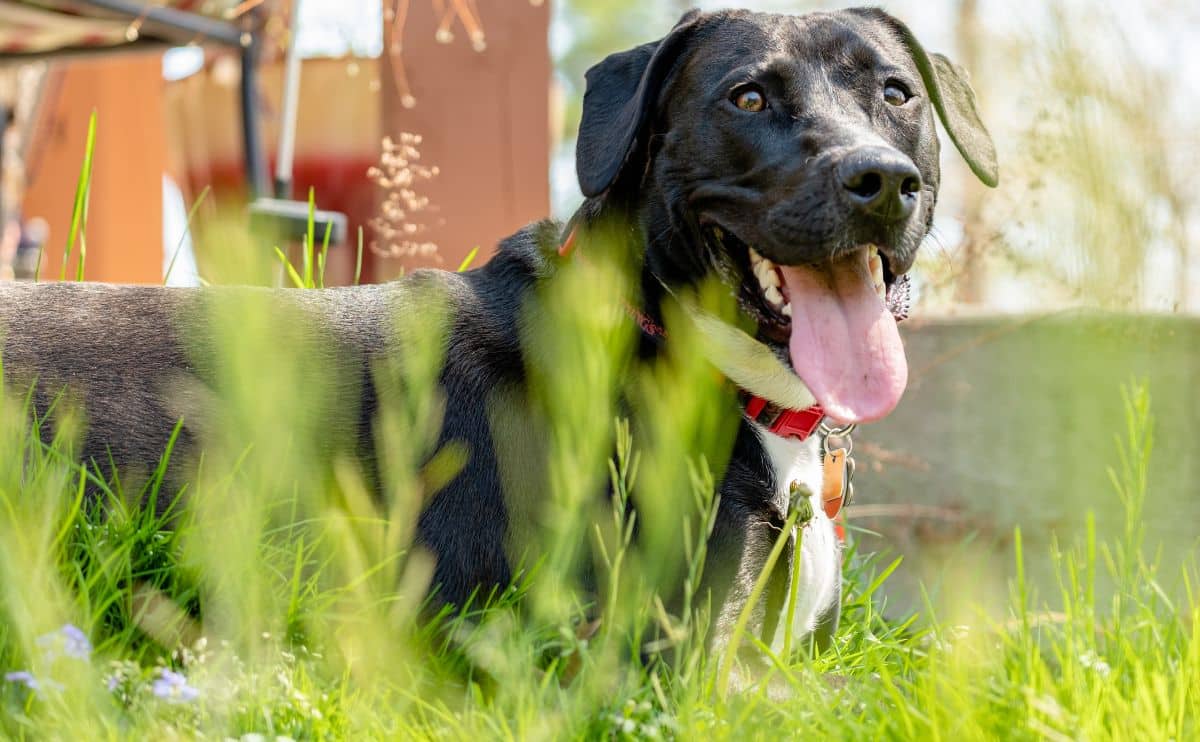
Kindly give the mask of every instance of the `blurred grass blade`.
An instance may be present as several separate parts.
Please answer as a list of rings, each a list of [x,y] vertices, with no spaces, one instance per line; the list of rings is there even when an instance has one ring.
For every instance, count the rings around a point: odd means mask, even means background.
[[[177,260],[191,231],[191,227],[194,216],[211,190],[211,185],[206,185],[188,211],[185,222],[185,229],[178,242],[163,277],[163,285],[167,285]]]
[[[360,225],[357,232],[357,244],[355,268],[353,281],[353,285],[360,285],[361,281],[363,259],[364,241],[364,234],[363,227]]]
[[[84,156],[78,181],[73,206],[68,241],[65,247],[59,280],[66,281],[68,265],[77,240],[80,236],[82,230],[86,228],[87,204],[90,192],[90,184],[97,123],[97,113],[93,109],[89,119]],[[75,280],[83,281],[85,258],[83,243],[82,241]]]
[[[294,287],[302,289],[306,288],[305,279],[296,270],[282,249],[276,246],[274,251],[279,261],[286,272]]]
[[[308,194],[308,208],[306,236],[302,254],[303,279],[302,288],[308,288],[313,286],[314,254],[316,249],[315,244],[315,188],[310,186]]]
[[[332,231],[333,221],[328,221],[325,228],[321,252],[318,257],[318,281],[315,288],[325,288],[325,275],[327,263],[327,258]]]
[[[466,256],[457,268],[457,272],[461,273],[466,271],[477,257],[480,247],[476,245]]]

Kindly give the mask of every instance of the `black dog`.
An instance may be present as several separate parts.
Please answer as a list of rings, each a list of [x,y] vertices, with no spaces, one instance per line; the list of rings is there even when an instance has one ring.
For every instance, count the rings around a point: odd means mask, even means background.
[[[646,336],[657,335],[665,305],[683,290],[715,276],[735,294],[741,313],[758,328],[753,336],[701,316],[696,319],[713,337],[714,363],[751,397],[719,488],[719,512],[710,543],[715,634],[722,637],[742,610],[798,491],[810,495],[815,514],[803,541],[802,596],[794,628],[828,639],[837,623],[840,586],[839,545],[821,499],[822,462],[814,429],[822,411],[836,424],[868,422],[889,414],[903,392],[908,372],[894,317],[907,272],[932,222],[939,181],[935,112],[973,171],[989,186],[998,181],[994,152],[963,74],[943,57],[927,54],[904,25],[881,11],[860,9],[795,17],[740,12],[688,13],[664,39],[609,57],[590,70],[577,151],[578,177],[587,202],[567,228],[543,222],[507,239],[490,264],[465,274],[422,273],[398,285],[265,294],[334,338],[326,352],[350,372],[340,408],[354,410],[339,433],[355,447],[369,449],[377,394],[370,368],[395,351],[387,325],[415,283],[439,287],[450,303],[449,353],[440,380],[449,401],[441,440],[463,442],[469,454],[462,472],[425,507],[417,537],[436,556],[435,583],[442,599],[458,604],[476,589],[510,582],[508,505],[538,493],[504,491],[520,478],[511,436],[493,408],[525,404],[526,368],[518,329],[521,306],[562,260],[555,249],[610,217],[633,223],[642,260],[640,313]],[[39,381],[35,398],[42,412],[64,384],[83,395],[90,424],[82,452],[84,460],[146,470],[154,468],[180,414],[179,399],[163,391],[161,380],[179,372],[205,379],[202,314],[221,292],[58,284],[0,289],[0,326],[5,327],[4,372],[13,381]],[[754,611],[751,629],[770,645],[780,635],[778,591],[773,589]],[[778,568],[785,584],[792,564],[787,548]],[[186,426],[177,448],[187,451],[195,437]],[[671,340],[656,336],[648,353]],[[516,391],[498,399],[496,388]]]

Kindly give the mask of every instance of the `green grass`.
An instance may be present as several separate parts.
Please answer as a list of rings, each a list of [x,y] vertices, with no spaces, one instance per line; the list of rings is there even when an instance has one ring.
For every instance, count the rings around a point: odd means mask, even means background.
[[[68,241],[65,246],[58,281],[65,281],[71,256],[77,242],[79,247],[75,277],[76,281],[83,281],[86,262],[86,228],[88,208],[90,197],[92,169],[96,135],[97,115],[94,109],[90,115],[80,173],[73,201]],[[43,243],[39,248],[34,273],[34,280],[40,278],[44,249]]]
[[[735,654],[709,653],[701,640],[712,608],[700,586],[714,511],[713,485],[731,430],[711,416],[713,396],[724,393],[686,322],[668,315],[673,354],[649,366],[632,361],[632,330],[621,304],[622,277],[586,245],[591,259],[568,264],[529,312],[539,342],[530,352],[533,416],[513,422],[546,436],[546,459],[530,463],[527,486],[544,487],[539,510],[521,515],[529,545],[516,585],[498,594],[481,595],[461,612],[421,616],[432,560],[412,540],[416,513],[471,453],[460,446],[435,446],[444,400],[436,385],[448,315],[433,294],[413,294],[419,311],[396,320],[405,354],[375,371],[385,392],[379,415],[380,499],[354,459],[329,454],[328,437],[338,428],[329,365],[294,321],[253,296],[224,305],[212,315],[217,415],[202,424],[203,456],[182,492],[164,480],[165,466],[141,478],[105,481],[73,455],[80,427],[65,398],[48,417],[37,418],[25,390],[10,381],[0,402],[0,672],[30,672],[0,683],[0,736],[29,739],[284,736],[299,739],[511,738],[738,739],[809,735],[842,739],[1195,739],[1200,701],[1200,618],[1190,586],[1178,600],[1159,587],[1165,568],[1144,551],[1141,525],[1155,429],[1147,389],[1134,383],[1126,391],[1127,424],[1111,453],[1113,496],[1126,515],[1124,530],[1053,547],[1057,591],[1042,595],[1024,579],[1020,534],[1008,613],[979,616],[970,626],[943,624],[931,607],[914,617],[890,612],[878,590],[898,564],[849,549],[841,628],[831,649],[815,658],[803,649],[772,658],[758,685],[740,689],[728,680]],[[293,282],[319,286],[324,265],[311,234]],[[189,504],[159,515],[137,505],[161,494]],[[595,596],[580,590],[575,576],[589,559],[598,577]],[[639,415],[615,424],[620,396],[636,399]],[[718,290],[698,299],[714,311],[729,310]],[[1095,586],[1101,572],[1110,575],[1116,589],[1102,595]],[[605,485],[617,494],[609,501],[592,495]]]
[[[84,157],[73,206],[69,240],[65,248],[59,281],[65,280],[72,249],[78,239],[79,249],[75,280],[83,281],[86,261],[86,228],[88,208],[90,197],[92,165],[96,132],[96,113],[94,110],[89,118]]]

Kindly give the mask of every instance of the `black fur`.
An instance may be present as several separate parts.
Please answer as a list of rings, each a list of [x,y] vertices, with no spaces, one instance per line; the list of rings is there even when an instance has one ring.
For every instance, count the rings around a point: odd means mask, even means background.
[[[695,284],[714,273],[727,282],[751,320],[759,316],[747,293],[743,266],[704,231],[718,225],[780,264],[818,263],[869,240],[887,257],[890,278],[907,270],[930,226],[939,182],[935,110],[974,171],[989,185],[997,180],[994,151],[962,74],[942,57],[928,56],[902,24],[878,10],[853,10],[794,17],[743,12],[689,13],[663,40],[611,56],[589,71],[577,156],[581,187],[588,200],[571,225],[584,231],[605,218],[626,220],[642,260],[643,313],[657,321],[669,288]],[[417,536],[436,556],[435,580],[440,598],[459,604],[476,589],[503,586],[513,577],[505,542],[511,535],[505,491],[520,493],[523,509],[541,495],[541,472],[530,471],[528,454],[544,446],[545,433],[526,423],[527,394],[518,315],[537,283],[553,272],[561,227],[543,222],[508,238],[488,265],[461,275],[421,273],[398,285],[269,294],[301,323],[318,329],[312,350],[346,382],[328,413],[330,446],[344,445],[369,456],[377,395],[372,366],[395,351],[387,325],[414,286],[435,287],[448,299],[453,317],[442,384],[449,400],[441,440],[464,442],[470,453],[465,469],[425,507]],[[205,307],[220,302],[223,292],[79,285],[8,285],[0,289],[0,326],[6,328],[5,371],[10,380],[39,379],[38,404],[43,410],[63,383],[84,397],[90,425],[81,455],[103,464],[111,459],[123,472],[153,469],[184,405],[203,403],[162,386],[181,373],[204,379]],[[710,546],[716,612],[735,616],[783,523],[783,504],[756,433],[743,421],[720,486],[720,512]],[[857,210],[838,177],[838,163],[867,146],[914,164],[921,183],[912,215],[902,220],[878,219]],[[752,114],[733,105],[735,91],[751,83],[766,96],[768,110]],[[881,91],[888,80],[900,81],[914,96],[901,108],[884,103]],[[755,631],[770,627],[772,611],[763,606],[756,611]],[[837,626],[836,606],[822,623],[826,639]],[[180,445],[185,451],[195,444],[194,432],[185,428]],[[764,331],[760,340],[781,349],[780,339]],[[642,353],[658,353],[658,342],[645,342]]]

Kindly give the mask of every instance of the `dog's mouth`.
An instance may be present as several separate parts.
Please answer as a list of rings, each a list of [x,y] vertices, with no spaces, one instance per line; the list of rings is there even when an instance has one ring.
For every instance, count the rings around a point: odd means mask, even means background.
[[[842,424],[870,422],[884,417],[896,407],[907,383],[907,362],[896,324],[907,312],[908,276],[896,276],[877,247],[869,244],[838,253],[834,258],[816,264],[779,265],[723,229],[714,226],[708,233],[739,268],[742,278],[738,304],[758,325],[758,340],[778,349],[829,416]]]

